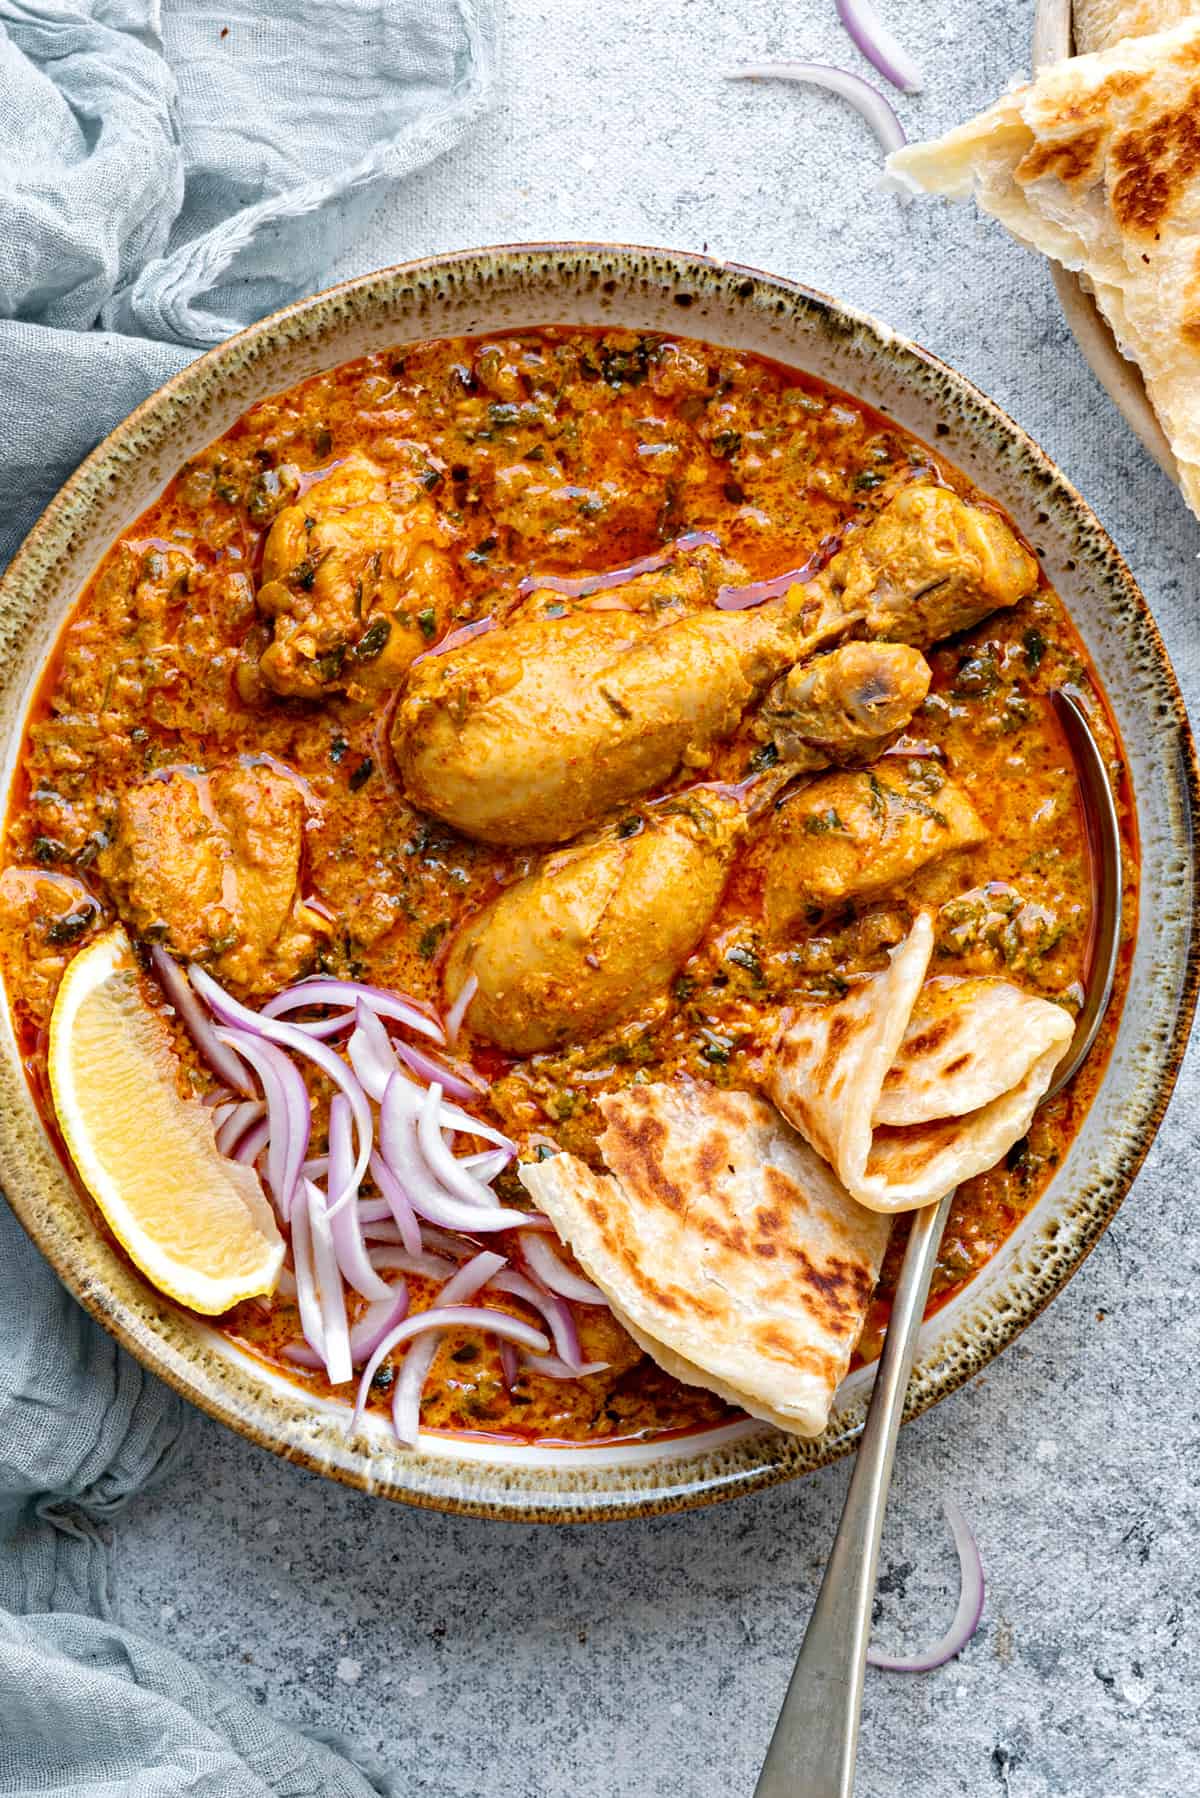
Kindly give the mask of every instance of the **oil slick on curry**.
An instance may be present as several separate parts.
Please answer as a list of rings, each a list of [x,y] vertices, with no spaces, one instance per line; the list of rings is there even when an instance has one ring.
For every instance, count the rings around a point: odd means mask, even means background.
[[[489,1175],[496,1204],[550,1218],[562,1263],[609,1302],[574,1304],[583,1377],[463,1326],[440,1333],[420,1399],[421,1426],[580,1442],[701,1428],[743,1405],[791,1429],[819,1430],[851,1353],[876,1353],[903,1230],[887,1214],[959,1185],[930,1301],[941,1304],[990,1258],[1053,1174],[1095,1089],[1106,1043],[1064,1095],[1037,1106],[1083,995],[1093,922],[1090,866],[1075,771],[1046,695],[1064,683],[1081,696],[1114,776],[1127,835],[1127,933],[1136,923],[1136,847],[1115,734],[1076,634],[1027,541],[937,453],[858,401],[766,360],[681,339],[553,328],[490,339],[438,341],[350,363],[260,404],[185,468],[108,554],[71,616],[32,707],[0,873],[5,981],[35,1090],[47,1112],[46,1031],[65,967],[117,921],[140,955],[142,994],[170,1025],[183,1096],[210,1100],[218,1083],[150,975],[149,947],[201,968],[253,1010],[312,973],[409,995],[435,1019],[463,1013],[455,1053],[478,1119],[517,1145],[518,1161]],[[221,1320],[240,1342],[326,1392],[324,1373],[285,1351],[302,1337],[292,1278]],[[413,1313],[435,1300],[448,1232],[432,1228],[432,1258],[404,1260]],[[310,1069],[312,1179],[321,1182],[331,1086]],[[486,1243],[540,1290],[536,1271],[503,1229]],[[382,1408],[407,1352],[401,1348],[373,1376],[367,1401]],[[481,1165],[489,1148],[459,1121],[449,1148]],[[535,1321],[517,1283],[483,1300]],[[350,1323],[367,1303],[348,1282]]]

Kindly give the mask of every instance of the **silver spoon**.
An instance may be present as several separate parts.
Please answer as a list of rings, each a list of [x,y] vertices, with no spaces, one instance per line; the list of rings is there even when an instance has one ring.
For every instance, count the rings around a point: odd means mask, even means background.
[[[914,1215],[867,1415],[838,1531],[755,1793],[755,1798],[852,1798],[858,1735],[881,1533],[904,1402],[934,1266],[954,1192]],[[1081,786],[1097,899],[1096,939],[1087,990],[1073,1038],[1045,1097],[1061,1092],[1091,1050],[1112,990],[1121,938],[1121,849],[1118,817],[1101,752],[1081,707],[1062,689],[1051,696],[1074,757]]]

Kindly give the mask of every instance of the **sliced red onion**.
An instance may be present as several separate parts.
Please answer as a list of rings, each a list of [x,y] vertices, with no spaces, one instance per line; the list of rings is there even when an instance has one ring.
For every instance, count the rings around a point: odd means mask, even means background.
[[[548,1290],[563,1297],[587,1304],[607,1307],[608,1301],[604,1293],[596,1285],[569,1269],[554,1249],[539,1233],[530,1232],[520,1237],[522,1253],[532,1272]]]
[[[515,1386],[519,1377],[519,1366],[517,1352],[510,1340],[496,1339],[496,1346],[499,1352],[503,1380],[506,1390],[511,1393]]]
[[[407,1284],[401,1279],[390,1288],[388,1297],[375,1301],[367,1307],[350,1331],[349,1339],[352,1363],[357,1369],[368,1359],[385,1335],[406,1316],[409,1302]],[[290,1363],[315,1370],[324,1370],[324,1360],[306,1343],[290,1343],[283,1348],[282,1354]]]
[[[443,1129],[462,1132],[505,1149],[511,1157],[517,1153],[517,1145],[511,1138],[464,1111],[459,1106],[445,1101],[441,1107],[441,1125]]]
[[[547,1292],[520,1273],[505,1268],[490,1281],[494,1289],[519,1297],[539,1311],[551,1332],[556,1352],[566,1365],[578,1369],[583,1363],[577,1328],[568,1303],[556,1294]]]
[[[521,1229],[532,1230],[553,1235],[557,1238],[558,1234],[553,1222],[544,1214],[536,1212],[525,1213]]]
[[[149,950],[153,967],[168,999],[177,1012],[201,1055],[217,1075],[236,1093],[252,1097],[253,1088],[245,1067],[233,1051],[218,1040],[208,1017],[196,996],[185,972],[158,944]]]
[[[301,900],[301,906],[330,922],[335,922],[337,915],[332,908],[316,895],[308,895]]]
[[[385,1243],[370,1249],[372,1263],[377,1269],[385,1271],[398,1271],[444,1282],[453,1276],[459,1266],[457,1261],[424,1251],[412,1255],[400,1245]]]
[[[301,1172],[306,1177],[316,1182],[327,1177],[329,1162],[328,1154],[306,1159],[302,1166]]]
[[[361,1296],[373,1301],[382,1301],[390,1296],[390,1287],[372,1267],[364,1244],[357,1200],[358,1182],[353,1179],[352,1119],[348,1102],[340,1092],[331,1100],[329,1120],[329,1185],[331,1191],[349,1191],[352,1195],[350,1202],[330,1214],[332,1237],[339,1267],[344,1278]]]
[[[306,1035],[294,1025],[256,1013],[233,999],[203,970],[193,965],[189,970],[193,984],[212,1011],[226,1022],[313,1062],[348,1099],[354,1120],[358,1144],[351,1185],[331,1193],[329,1207],[331,1215],[340,1209],[365,1174],[373,1142],[374,1126],[368,1097],[350,1069],[327,1045]],[[323,987],[325,982],[313,981],[310,986]]]
[[[294,1277],[301,1329],[311,1348],[320,1359],[321,1366],[325,1367],[324,1330],[313,1262],[307,1191],[303,1185],[297,1192],[290,1219],[290,1236],[295,1270]]]
[[[355,1013],[351,1010],[345,1010],[328,1017],[316,1020],[296,1019],[289,1020],[295,1028],[318,1040],[328,1040],[342,1033],[352,1026],[355,1020]]]
[[[512,1152],[504,1149],[495,1149],[474,1153],[460,1158],[460,1165],[471,1172],[476,1178],[488,1185],[509,1165],[513,1158]]]
[[[729,79],[770,79],[804,83],[824,88],[850,101],[871,126],[886,151],[891,152],[903,146],[907,140],[897,115],[884,95],[861,77],[831,65],[805,62],[786,63],[749,65],[729,72]]]
[[[269,1124],[267,1178],[283,1220],[290,1218],[309,1141],[311,1114],[309,1095],[300,1071],[279,1047],[239,1029],[218,1028],[217,1039],[235,1050],[258,1074],[265,1095]]]
[[[426,1248],[461,1261],[463,1257],[476,1253],[486,1245],[483,1241],[473,1241],[467,1233],[457,1231],[453,1232],[431,1225],[425,1225],[422,1230],[423,1243]]]
[[[552,575],[527,575],[517,586],[520,594],[543,590],[553,591],[565,597],[576,598],[623,585],[642,574],[656,571],[670,564],[680,552],[703,546],[720,547],[720,539],[711,532],[697,530],[683,535],[661,550],[617,569],[575,577]]]
[[[270,1143],[272,1127],[269,1118],[264,1118],[251,1126],[237,1142],[231,1152],[231,1159],[247,1166],[253,1166]]]
[[[478,990],[479,982],[476,974],[469,974],[444,1019],[444,1028],[447,1045],[452,1048],[456,1043],[468,1008]]]
[[[447,634],[436,644],[416,657],[411,665],[415,667],[420,662],[430,657],[440,656],[480,635],[485,634],[495,628],[498,622],[492,615],[458,627]]]
[[[416,1090],[399,1074],[388,1083],[379,1115],[382,1159],[398,1181],[415,1213],[449,1229],[484,1232],[520,1226],[525,1216],[521,1212],[497,1206],[490,1190],[475,1181],[485,1201],[465,1200],[447,1191],[427,1162],[418,1135],[416,1109],[410,1094]],[[448,1150],[445,1157],[453,1162]]]
[[[415,1074],[428,1083],[438,1082],[449,1096],[468,1101],[487,1091],[487,1083],[471,1069],[469,1079],[464,1071],[453,1069],[435,1057],[397,1040],[392,1046],[402,1062]]]
[[[449,1279],[429,1309],[390,1331],[376,1348],[365,1367],[359,1386],[350,1426],[353,1430],[360,1422],[372,1379],[382,1361],[398,1343],[418,1333],[412,1326],[425,1319],[423,1329],[449,1327],[452,1320],[438,1314],[472,1297],[504,1264],[504,1257],[485,1251],[474,1257]],[[408,1384],[415,1387],[414,1407],[419,1407],[419,1398],[436,1343],[428,1345],[429,1355],[407,1354],[396,1386],[401,1384],[410,1361],[420,1370],[410,1375]],[[501,1317],[507,1314],[486,1312],[484,1317]],[[411,1440],[402,1436],[401,1441]]]
[[[879,17],[872,0],[836,0],[838,14],[845,28],[858,49],[891,84],[906,93],[919,92],[924,84],[918,65]]]
[[[556,1380],[574,1380],[607,1370],[611,1364],[599,1361],[582,1363],[577,1367],[572,1367],[556,1355],[525,1354],[522,1358],[524,1365],[532,1371]]]
[[[963,1512],[955,1500],[948,1496],[943,1498],[943,1509],[952,1531],[960,1565],[960,1594],[952,1622],[946,1633],[921,1654],[909,1657],[895,1657],[868,1650],[867,1660],[870,1665],[885,1670],[909,1673],[921,1673],[934,1670],[958,1655],[974,1635],[981,1619],[985,1597],[985,1585],[982,1565],[977,1545]]]
[[[212,1108],[212,1119],[214,1130],[218,1135],[222,1127],[230,1117],[234,1115],[243,1101],[228,1097],[222,1101],[215,1103]],[[254,1103],[254,1101],[244,1101],[248,1103]]]
[[[285,1265],[280,1269],[276,1285],[276,1291],[282,1296],[295,1300],[298,1295],[296,1276],[293,1270]]]
[[[323,1338],[323,1356],[329,1380],[334,1385],[345,1383],[353,1377],[344,1289],[334,1244],[330,1214],[324,1195],[309,1181],[303,1181],[302,1190],[306,1197],[309,1227],[311,1235],[313,1267],[320,1303]]]
[[[237,1102],[236,1097],[227,1087],[218,1086],[202,1096],[199,1101],[201,1106],[211,1109],[217,1109],[232,1103]]]
[[[385,1221],[392,1223],[394,1214],[386,1198],[370,1199],[360,1197],[356,1209],[359,1222],[364,1228]],[[373,1152],[372,1161],[372,1171],[379,1157]]]
[[[357,1077],[370,1098],[379,1103],[390,1078],[400,1072],[399,1062],[392,1042],[380,1018],[361,1001],[356,1008],[356,1027],[347,1044],[347,1054]]]
[[[388,1214],[394,1221],[400,1240],[411,1254],[421,1254],[424,1245],[420,1226],[416,1215],[400,1182],[378,1152],[373,1152],[370,1164],[371,1174],[384,1199]],[[364,1217],[364,1209],[360,1204],[360,1217],[365,1225],[375,1220]]]
[[[214,1112],[214,1121],[217,1125],[215,1137],[216,1146],[220,1154],[229,1156],[242,1136],[265,1115],[266,1107],[262,1101],[249,1100],[235,1103],[227,1110],[223,1107]]]
[[[272,1019],[308,1005],[338,1006],[353,1012],[360,999],[376,1015],[393,1019],[440,1045],[444,1040],[442,1028],[414,999],[369,984],[339,980],[324,976],[313,976],[291,986],[268,1001],[259,1016]]]
[[[441,1107],[443,1094],[441,1084],[435,1080],[428,1088],[418,1114],[417,1131],[421,1152],[431,1172],[448,1191],[473,1204],[487,1206],[494,1205],[494,1193],[453,1155],[442,1134]]]

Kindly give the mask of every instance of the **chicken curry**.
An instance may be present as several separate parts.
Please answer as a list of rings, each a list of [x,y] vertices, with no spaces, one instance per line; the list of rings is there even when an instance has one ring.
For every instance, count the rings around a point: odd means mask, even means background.
[[[1136,922],[1136,847],[1117,738],[1074,629],[1028,541],[938,453],[862,402],[769,360],[677,337],[552,328],[412,345],[341,366],[261,403],[186,466],[106,556],[69,618],[30,711],[0,871],[0,962],[31,1082],[52,1127],[47,1031],[70,962],[117,923],[133,945],[141,994],[171,1036],[179,1095],[221,1117],[216,1136],[279,1196],[271,1086],[225,1084],[154,969],[191,966],[230,997],[216,1034],[231,1041],[247,1014],[292,1018],[348,1061],[380,1113],[380,1150],[354,1187],[358,1236],[334,1241],[367,1407],[383,1411],[427,1347],[416,1399],[422,1428],[578,1442],[692,1430],[730,1417],[723,1393],[682,1378],[629,1329],[538,1215],[502,1144],[531,1166],[564,1154],[598,1170],[600,1134],[651,1084],[761,1094],[780,1019],[839,1002],[886,968],[918,918],[930,920],[929,975],[1018,988],[1073,1015],[1082,1003],[1093,927],[1092,873],[1077,776],[1047,695],[1066,685],[1085,706],[1115,781],[1127,836],[1126,933]],[[288,1252],[274,1290],[242,1299],[219,1319],[229,1336],[319,1393],[333,1390],[304,1309],[304,1260],[321,1256],[312,1209],[354,1152],[336,1072],[305,1060],[307,1159],[287,1176],[308,1194],[308,1238],[277,1203]],[[1094,1092],[1119,1009],[1113,1005],[1099,1052],[990,1167],[960,1184],[930,1300],[942,1304],[992,1256],[1054,1173]],[[502,1312],[546,1338],[536,1351],[462,1322],[367,1358],[367,1317],[390,1268],[404,1271],[410,1325],[480,1245],[511,1265],[487,1287]],[[904,1234],[901,1220],[855,1321],[859,1356],[876,1354]],[[378,1056],[396,1057],[444,1109],[389,1113]],[[419,1152],[442,1182],[410,1236],[395,1190]],[[406,995],[419,1035],[394,1044],[370,1004],[374,994]],[[462,1210],[482,1193],[496,1208],[487,1237]]]

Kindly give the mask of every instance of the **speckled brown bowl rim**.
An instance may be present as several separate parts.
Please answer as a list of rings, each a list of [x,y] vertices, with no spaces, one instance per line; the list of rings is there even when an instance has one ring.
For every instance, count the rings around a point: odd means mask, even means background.
[[[201,405],[208,376],[233,364],[252,376],[260,351],[277,341],[336,339],[340,321],[413,300],[423,287],[480,290],[528,281],[549,296],[556,281],[579,280],[590,294],[661,294],[669,289],[690,329],[702,318],[704,297],[767,317],[816,320],[827,338],[867,341],[896,360],[900,384],[936,386],[948,407],[973,427],[993,429],[1006,454],[1045,496],[1058,502],[1112,586],[1115,606],[1129,608],[1164,705],[1162,766],[1175,769],[1172,845],[1186,867],[1186,946],[1172,963],[1176,1008],[1153,1045],[1155,1085],[1098,1183],[1039,1241],[1036,1280],[1023,1286],[1017,1260],[977,1335],[919,1359],[905,1414],[915,1416],[974,1376],[1041,1311],[1083,1261],[1119,1207],[1155,1136],[1180,1068],[1200,985],[1200,868],[1192,846],[1200,810],[1200,776],[1183,698],[1153,617],[1123,559],[1081,497],[1034,441],[974,385],[934,356],[870,318],[798,283],[694,254],[628,245],[553,243],[506,245],[427,258],[360,277],[274,313],[187,366],[118,426],[68,480],[29,534],[0,583],[0,659],[32,626],[33,612],[20,596],[52,583],[54,565],[72,546],[76,520],[110,499],[124,469],[161,450],[161,480],[171,474],[170,427]],[[594,1468],[585,1449],[570,1471],[454,1458],[459,1448],[430,1456],[398,1451],[380,1436],[347,1444],[337,1420],[345,1415],[250,1361],[232,1361],[211,1328],[155,1294],[99,1234],[37,1116],[18,1062],[6,1013],[7,1050],[0,1058],[0,1163],[10,1204],[37,1245],[84,1308],[145,1365],[186,1398],[264,1448],[361,1490],[456,1514],[519,1521],[600,1521],[683,1510],[766,1487],[826,1464],[851,1450],[861,1429],[867,1394],[865,1376],[821,1438],[809,1443],[748,1427],[704,1451],[684,1438],[669,1459]],[[16,695],[3,690],[0,737],[12,741]],[[516,322],[531,326],[558,322],[545,299]],[[400,344],[421,335],[410,329],[391,340]]]

